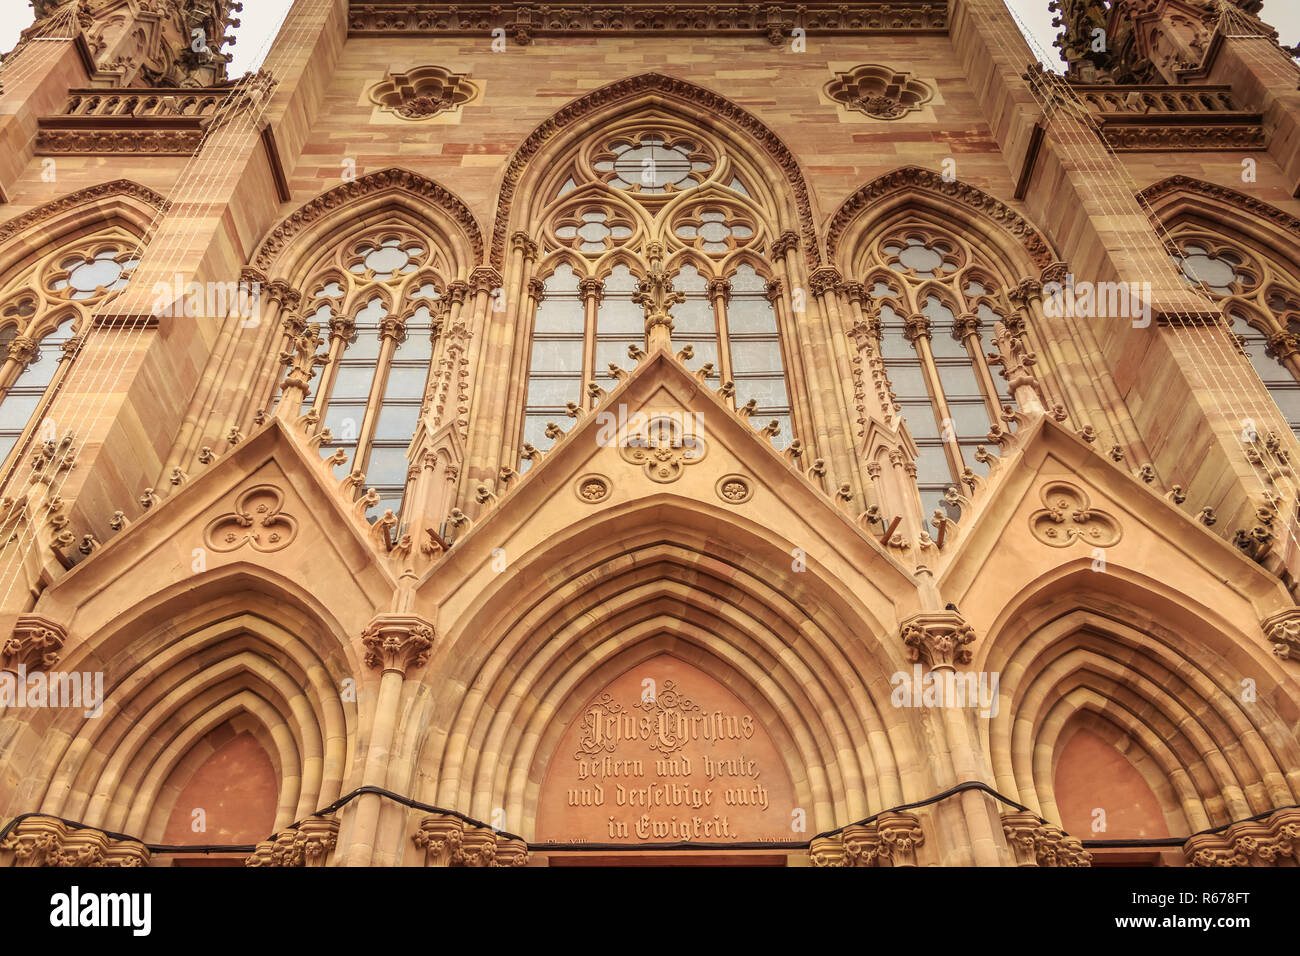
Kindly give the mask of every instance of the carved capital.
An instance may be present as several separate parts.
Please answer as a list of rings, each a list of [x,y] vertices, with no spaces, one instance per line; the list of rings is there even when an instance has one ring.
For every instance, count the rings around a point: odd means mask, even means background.
[[[336,847],[340,823],[336,817],[310,817],[295,828],[283,830],[270,839],[257,844],[253,854],[246,858],[245,865],[252,867],[323,867]]]
[[[904,337],[915,346],[916,339],[923,337],[928,340],[932,337],[930,319],[923,314],[918,313],[911,316],[906,320],[904,327]]]
[[[1033,278],[1025,278],[1007,293],[1009,301],[1018,308],[1029,308],[1036,299],[1041,301],[1043,286],[1043,281]]]
[[[724,278],[711,278],[708,283],[707,289],[710,300],[715,300],[721,296],[724,303],[728,303],[731,297],[732,285],[730,279]]]
[[[60,624],[45,618],[34,615],[23,615],[18,618],[12,634],[0,649],[0,670],[16,671],[20,665],[28,672],[48,671],[59,662],[59,653],[66,640],[66,632]]]
[[[397,615],[382,615],[371,622],[362,635],[362,642],[367,651],[365,661],[369,667],[392,671],[405,675],[408,668],[421,668],[427,661],[435,636],[432,626],[418,617]]]
[[[1016,866],[1086,867],[1091,865],[1091,854],[1084,850],[1079,840],[1065,835],[1061,829],[1038,819],[1034,814],[1027,812],[1012,812],[1001,815],[1004,834],[1016,858]]]
[[[25,335],[17,335],[8,345],[7,358],[25,366],[36,356],[38,349],[38,342]]]
[[[840,837],[835,835],[814,838],[811,842],[809,849],[811,865],[815,867],[843,867],[847,866],[845,850]]]
[[[604,284],[602,280],[589,277],[585,277],[578,282],[578,287],[581,298],[585,301],[594,298],[596,302],[600,302],[603,295],[603,290]]]
[[[496,269],[489,267],[478,267],[471,272],[470,283],[475,293],[490,293],[494,290],[501,287],[502,281],[501,275]]]
[[[771,242],[771,253],[774,258],[781,258],[798,249],[800,243],[800,239],[797,233],[791,230],[787,230]]]
[[[526,261],[534,261],[539,255],[539,245],[521,230],[511,234],[510,242],[512,251],[520,252]]]
[[[1271,643],[1275,654],[1282,659],[1300,661],[1300,608],[1292,608],[1266,617],[1261,623],[1266,639]]]
[[[422,818],[420,828],[412,838],[415,846],[425,851],[425,867],[448,867],[460,864],[463,860],[462,841],[464,824],[459,817],[443,814],[433,814]]]
[[[895,867],[909,867],[916,866],[916,849],[924,843],[924,834],[918,816],[909,812],[887,812],[881,814],[875,821],[880,840],[879,854]]]
[[[924,663],[930,670],[953,669],[959,664],[969,664],[973,656],[969,647],[975,640],[975,632],[958,613],[950,611],[931,611],[917,613],[903,622],[900,633],[910,661]]]
[[[822,267],[813,271],[809,277],[809,284],[814,295],[819,296],[833,293],[843,280],[839,271],[832,267]]]
[[[457,279],[449,283],[447,289],[446,298],[454,305],[459,304],[463,305],[467,298],[470,291],[470,287],[468,283],[463,280]]]
[[[1236,823],[1217,833],[1205,833],[1194,835],[1183,846],[1184,853],[1190,864],[1196,866],[1239,867],[1251,866],[1260,867],[1300,865],[1300,808],[1287,808],[1276,811],[1263,819]]]
[[[142,867],[149,864],[150,852],[145,845],[133,840],[113,838],[103,831],[87,827],[75,828],[54,817],[35,816],[22,819],[0,843],[0,867]]]

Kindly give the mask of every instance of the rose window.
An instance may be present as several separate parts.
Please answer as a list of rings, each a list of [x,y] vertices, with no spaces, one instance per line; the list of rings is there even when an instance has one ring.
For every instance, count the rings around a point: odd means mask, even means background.
[[[1216,295],[1230,295],[1234,283],[1246,284],[1248,277],[1239,273],[1237,267],[1242,264],[1242,258],[1229,251],[1213,254],[1201,246],[1189,245],[1184,248],[1184,255],[1172,257],[1181,271],[1185,282],[1193,286],[1203,285]]]
[[[722,211],[710,210],[701,213],[696,220],[686,222],[676,228],[676,235],[684,240],[691,241],[705,252],[724,252],[739,245],[754,235],[754,230],[744,223],[727,221],[727,217]]]
[[[83,300],[122,288],[127,284],[131,270],[138,264],[139,259],[129,258],[118,261],[119,253],[115,250],[104,250],[89,258],[82,255],[74,255],[60,263],[61,276],[51,284],[51,289],[75,300]]]
[[[613,157],[596,162],[594,169],[608,176],[608,183],[616,189],[636,191],[643,194],[658,194],[690,188],[696,184],[696,174],[710,170],[711,163],[691,158],[695,150],[693,145],[682,142],[669,145],[663,136],[648,133],[635,143],[623,142],[612,145],[609,150]]]
[[[611,220],[609,214],[604,210],[592,210],[583,213],[577,222],[570,222],[557,227],[555,234],[559,238],[577,246],[583,253],[600,253],[632,235],[632,228],[617,220]]]
[[[357,275],[370,271],[378,278],[389,278],[415,271],[418,266],[418,258],[424,254],[423,248],[415,244],[405,245],[401,239],[390,238],[383,241],[377,246],[368,244],[358,247],[356,254],[359,258],[350,265],[350,271]]]

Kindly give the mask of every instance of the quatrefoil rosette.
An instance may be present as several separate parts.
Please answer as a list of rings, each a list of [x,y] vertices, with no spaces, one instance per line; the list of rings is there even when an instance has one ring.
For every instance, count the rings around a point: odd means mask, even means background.
[[[653,418],[644,432],[628,434],[620,444],[619,452],[625,461],[642,467],[647,477],[658,483],[670,483],[680,478],[686,467],[697,463],[704,458],[707,448],[702,437],[695,433],[687,434],[678,421],[669,417]]]
[[[1089,498],[1083,490],[1068,482],[1058,481],[1045,484],[1039,494],[1045,508],[1030,516],[1030,529],[1037,539],[1051,547],[1066,547],[1078,541],[1096,548],[1107,548],[1117,544],[1121,537],[1121,530],[1118,521],[1108,513],[1091,507]]]
[[[247,544],[257,551],[267,553],[278,551],[289,545],[296,537],[298,526],[296,519],[282,511],[283,493],[273,485],[258,485],[244,491],[237,497],[233,511],[220,515],[208,524],[204,536],[207,546],[215,552],[231,552]]]

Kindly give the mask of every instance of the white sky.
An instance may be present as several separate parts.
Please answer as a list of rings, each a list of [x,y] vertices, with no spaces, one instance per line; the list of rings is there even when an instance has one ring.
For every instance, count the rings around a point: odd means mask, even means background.
[[[233,77],[260,64],[292,0],[245,0],[243,12],[237,15],[242,25],[235,31],[238,41],[233,49],[234,57],[230,71]],[[1057,53],[1052,44],[1057,32],[1051,25],[1052,14],[1047,9],[1048,0],[1007,0],[1008,5],[1020,19],[1046,64],[1056,69],[1061,66]],[[1265,0],[1260,16],[1277,29],[1284,43],[1293,46],[1300,42],[1300,4],[1295,0]],[[34,20],[28,0],[0,0],[0,50],[8,51],[15,44],[21,31]]]

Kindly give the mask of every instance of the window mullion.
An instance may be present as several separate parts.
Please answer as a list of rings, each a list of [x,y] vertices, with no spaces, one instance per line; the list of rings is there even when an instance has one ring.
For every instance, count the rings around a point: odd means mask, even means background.
[[[370,389],[366,402],[366,410],[358,435],[354,460],[354,471],[358,468],[364,470],[369,457],[371,442],[382,403],[392,359],[396,346],[396,339],[401,334],[402,326],[399,321],[386,319],[381,326],[381,347]]]
[[[952,479],[957,482],[964,466],[955,437],[955,427],[950,409],[946,400],[938,370],[930,345],[930,322],[927,316],[917,314],[908,321],[905,334],[916,351],[921,363],[922,372],[931,396],[932,408],[940,433],[942,446],[950,466]],[[955,440],[943,440],[945,420],[948,424]]]

